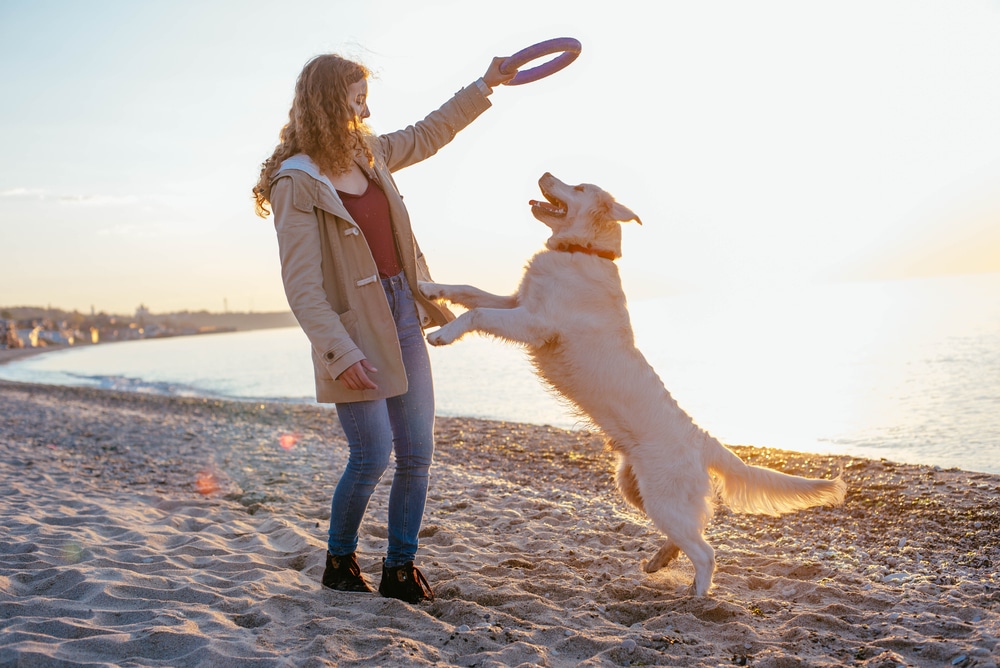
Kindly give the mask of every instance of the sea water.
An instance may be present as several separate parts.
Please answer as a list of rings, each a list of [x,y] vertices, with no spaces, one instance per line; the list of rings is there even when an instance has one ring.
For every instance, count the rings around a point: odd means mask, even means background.
[[[703,427],[727,443],[758,445],[810,452],[844,454],[1000,473],[1000,273],[939,278],[678,296],[635,301],[629,305],[637,345],[679,404]],[[0,366],[0,378],[51,384],[80,385],[185,396],[312,402],[314,394],[309,344],[298,327],[106,344],[62,350]],[[535,378],[523,352],[517,347],[473,334],[450,346],[431,350],[439,415],[476,417],[576,428],[584,425]]]

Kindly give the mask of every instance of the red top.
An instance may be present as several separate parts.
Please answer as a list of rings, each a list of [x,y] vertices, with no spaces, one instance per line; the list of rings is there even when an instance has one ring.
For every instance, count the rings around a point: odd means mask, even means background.
[[[388,200],[380,187],[369,179],[365,192],[359,195],[354,195],[337,190],[337,192],[349,214],[361,229],[372,253],[380,276],[384,278],[397,275],[401,270],[401,266],[392,229]]]

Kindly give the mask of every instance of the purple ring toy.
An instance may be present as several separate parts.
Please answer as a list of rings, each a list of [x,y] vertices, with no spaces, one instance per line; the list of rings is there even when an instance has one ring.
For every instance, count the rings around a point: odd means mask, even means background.
[[[502,64],[500,68],[501,72],[507,73],[512,69],[517,69],[527,63],[549,54],[560,52],[559,56],[536,67],[519,72],[504,85],[519,85],[532,82],[550,75],[564,68],[577,58],[581,50],[581,43],[573,38],[555,38],[532,45],[519,51],[508,57]]]

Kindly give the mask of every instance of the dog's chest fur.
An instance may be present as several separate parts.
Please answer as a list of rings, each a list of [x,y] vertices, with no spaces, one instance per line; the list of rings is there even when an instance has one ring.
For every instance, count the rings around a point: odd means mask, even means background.
[[[547,328],[544,345],[526,346],[537,372],[550,386],[580,409],[580,413],[601,426],[618,422],[620,409],[608,401],[609,393],[620,399],[636,393],[662,392],[662,385],[635,346],[626,303],[617,267],[613,262],[587,254],[544,250],[530,260],[518,291],[518,307],[532,313],[532,320],[545,323]]]
[[[588,254],[546,250],[538,253],[528,263],[517,293],[518,305],[532,313],[545,314],[547,323],[553,323],[560,329],[575,331],[590,322],[595,326],[616,326],[624,320],[631,334],[625,299],[617,266],[611,261]]]

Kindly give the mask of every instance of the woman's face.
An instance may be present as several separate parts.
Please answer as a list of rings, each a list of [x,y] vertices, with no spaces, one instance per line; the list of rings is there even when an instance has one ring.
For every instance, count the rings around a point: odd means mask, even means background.
[[[348,86],[348,103],[349,107],[355,114],[358,119],[363,120],[370,116],[367,101],[368,86],[366,77]]]

